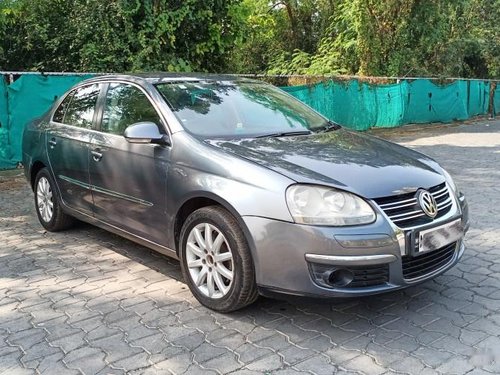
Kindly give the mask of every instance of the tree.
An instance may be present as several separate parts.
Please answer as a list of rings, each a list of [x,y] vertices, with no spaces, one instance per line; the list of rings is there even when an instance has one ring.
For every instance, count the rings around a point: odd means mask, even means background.
[[[32,69],[48,71],[111,71],[164,70],[177,71],[196,70],[219,71],[227,69],[229,50],[241,39],[238,0],[208,0],[204,1],[190,0],[106,0],[19,0],[11,4],[16,4],[16,10],[1,20],[3,33],[0,46],[4,52],[1,61],[1,69],[18,70]]]
[[[283,74],[357,74],[375,76],[443,76],[493,78],[500,76],[500,0],[106,0],[0,0],[0,70],[84,71],[194,71]]]
[[[288,45],[296,47],[293,51],[286,48],[275,52],[276,57],[269,62],[268,72],[275,74],[337,74],[341,73],[377,76],[396,76],[421,75],[467,77],[498,77],[500,61],[500,29],[497,25],[500,14],[500,0],[437,0],[429,1],[407,0],[341,0],[332,5],[335,10],[328,20],[327,26],[315,35],[319,38],[313,51],[298,47],[297,43]],[[294,4],[307,8],[307,1],[298,1]]]
[[[472,71],[473,76],[492,77],[500,78],[500,29],[499,25],[500,15],[500,0],[492,0],[488,1],[480,0],[471,0],[469,13],[473,15],[472,24],[472,39],[477,42],[476,48],[467,57],[466,61],[471,66],[477,66],[477,62],[485,65],[485,71],[478,72]]]
[[[245,37],[233,56],[232,63],[238,72],[251,73],[263,73],[291,59],[295,51],[300,51],[306,54],[314,53],[317,49],[319,41],[328,25],[328,21],[335,9],[338,0],[244,0],[242,4],[243,13],[245,17],[244,32]]]

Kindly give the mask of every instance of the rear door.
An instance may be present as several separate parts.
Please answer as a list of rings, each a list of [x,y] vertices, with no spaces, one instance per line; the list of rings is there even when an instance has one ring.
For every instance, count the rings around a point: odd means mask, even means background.
[[[48,143],[47,147],[50,166],[58,186],[61,197],[65,205],[84,213],[91,214],[93,205],[88,173],[89,161],[89,147],[91,138],[95,132],[96,116],[95,109],[100,90],[100,84],[92,84],[77,88],[68,94],[54,113],[53,117],[48,130],[46,139]]]
[[[161,133],[166,133],[161,118],[144,90],[134,85],[125,83],[110,83],[102,103],[102,120],[99,130],[91,140],[90,161],[89,169],[95,208],[95,216],[102,221],[164,246],[166,242],[165,230],[167,174],[170,163],[170,147],[153,144],[133,144],[128,142],[123,135],[126,128],[136,122],[149,121],[157,124]]]

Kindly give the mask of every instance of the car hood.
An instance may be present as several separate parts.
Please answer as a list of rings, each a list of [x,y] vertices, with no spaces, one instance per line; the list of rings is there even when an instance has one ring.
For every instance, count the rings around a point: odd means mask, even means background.
[[[409,192],[421,188],[429,188],[443,182],[444,178],[441,173],[441,167],[433,160],[420,153],[378,138],[345,130],[345,128],[325,133],[302,136],[257,138],[233,140],[206,140],[210,145],[266,167],[300,183],[325,184],[349,191],[368,198],[382,197]]]

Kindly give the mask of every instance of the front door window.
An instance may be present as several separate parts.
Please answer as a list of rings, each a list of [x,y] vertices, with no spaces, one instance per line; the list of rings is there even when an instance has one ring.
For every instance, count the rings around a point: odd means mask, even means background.
[[[142,91],[132,85],[118,84],[110,84],[107,94],[104,109],[101,127],[101,131],[108,133],[119,135],[123,135],[126,128],[134,123],[147,121],[155,123],[159,127],[160,119],[155,109],[149,100]]]

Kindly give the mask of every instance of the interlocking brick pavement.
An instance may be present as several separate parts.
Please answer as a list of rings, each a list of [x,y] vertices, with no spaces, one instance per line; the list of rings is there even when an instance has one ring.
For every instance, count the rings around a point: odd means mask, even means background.
[[[126,240],[86,224],[63,233],[46,233],[37,222],[31,191],[21,177],[0,175],[0,374],[7,374],[165,374],[229,373],[244,374],[274,373],[279,374],[489,374],[500,373],[500,207],[498,201],[500,187],[500,121],[484,121],[452,126],[426,126],[374,132],[378,136],[387,137],[435,157],[450,171],[468,198],[471,210],[472,225],[466,241],[467,252],[456,267],[436,279],[406,290],[369,298],[320,304],[307,301],[290,303],[262,298],[249,308],[227,315],[212,312],[196,302],[182,281],[178,263]]]

